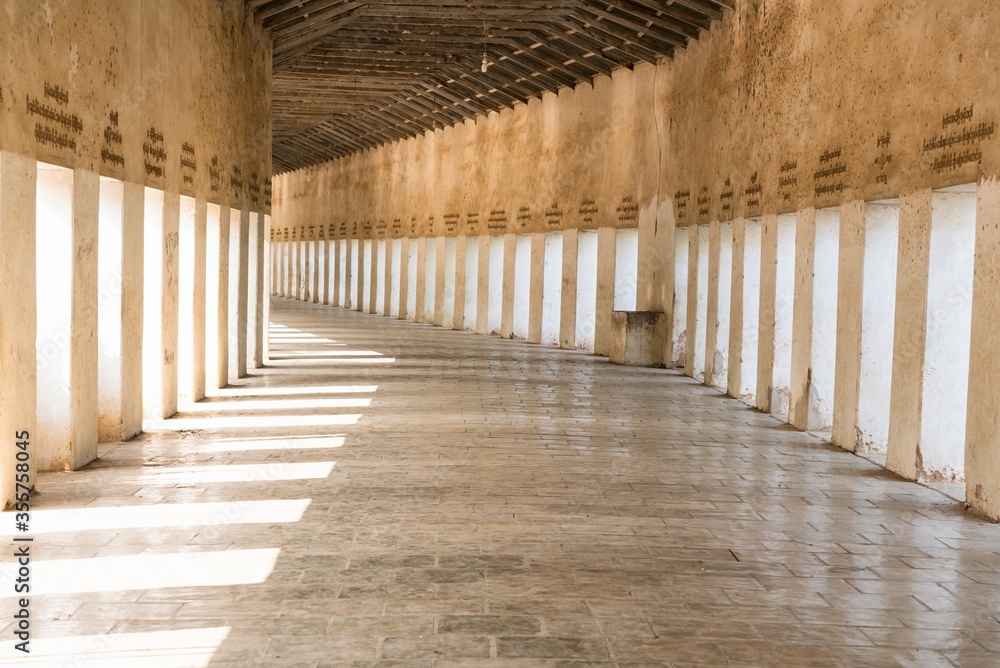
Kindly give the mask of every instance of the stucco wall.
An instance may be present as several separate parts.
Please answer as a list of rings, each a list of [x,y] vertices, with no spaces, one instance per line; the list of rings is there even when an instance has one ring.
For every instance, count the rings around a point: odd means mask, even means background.
[[[828,207],[853,199],[876,200],[929,186],[944,187],[995,174],[1000,160],[996,128],[1000,98],[992,35],[1000,33],[1000,15],[980,0],[928,1],[920,0],[737,0],[736,7],[671,62],[643,64],[508,110],[275,178],[275,229],[313,227],[333,236],[419,236],[522,232],[605,226],[635,227],[665,200],[673,205],[678,225],[788,212],[807,206]]]
[[[84,3],[71,0],[0,0],[0,12],[6,25],[0,47],[0,149],[66,167],[78,167],[107,176],[255,210],[267,209],[270,196],[270,43],[264,32],[247,15],[243,2],[211,0],[93,0]]]

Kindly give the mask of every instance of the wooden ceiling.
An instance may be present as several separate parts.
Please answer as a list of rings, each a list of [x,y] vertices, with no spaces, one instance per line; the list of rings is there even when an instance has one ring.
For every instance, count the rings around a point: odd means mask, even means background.
[[[476,0],[244,0],[273,38],[273,172],[277,174],[347,155],[493,111],[610,73],[614,69],[670,57],[732,6],[735,0],[512,0],[492,3]],[[488,66],[483,73],[484,52]]]

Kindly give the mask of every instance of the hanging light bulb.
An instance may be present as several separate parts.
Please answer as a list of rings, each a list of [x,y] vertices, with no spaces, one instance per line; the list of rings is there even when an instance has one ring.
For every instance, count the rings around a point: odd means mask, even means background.
[[[488,60],[488,58],[486,52],[484,52],[483,57],[481,71],[484,73],[486,73],[490,64],[491,64]]]

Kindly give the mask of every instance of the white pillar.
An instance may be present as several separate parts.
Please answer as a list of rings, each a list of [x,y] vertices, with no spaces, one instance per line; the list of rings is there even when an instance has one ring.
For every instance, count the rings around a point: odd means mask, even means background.
[[[427,249],[426,238],[421,237],[416,240],[417,255],[416,256],[416,278],[415,285],[416,299],[414,307],[414,320],[417,322],[424,322],[426,311],[426,299],[427,287],[426,288]]]
[[[744,341],[743,328],[745,313],[744,290],[746,232],[745,218],[735,218],[732,224],[732,252],[729,331],[729,350],[727,384],[726,391],[730,396],[740,398],[742,394],[742,354]]]
[[[796,249],[788,422],[803,430],[826,431],[832,426],[833,416],[837,323],[839,240],[840,213],[838,209],[815,210],[811,208],[799,211],[795,236]]]
[[[528,343],[541,344],[543,323],[545,286],[545,257],[546,235],[542,233],[533,233],[530,237],[529,278],[528,318],[527,337]]]
[[[220,279],[221,267],[220,263],[221,253],[220,247],[222,236],[220,230],[220,222],[222,218],[222,207],[210,202],[206,208],[205,279],[205,375],[206,393],[219,388],[219,355]],[[283,259],[282,264],[283,272],[287,265]],[[288,245],[282,242],[283,249]]]
[[[543,256],[544,268],[542,273],[543,289],[541,312],[541,343],[546,345],[555,346],[561,346],[560,338],[562,314],[563,282],[561,273],[563,266],[563,233],[555,232],[544,235]]]
[[[978,194],[975,263],[975,278],[972,307],[971,348],[965,459],[966,501],[971,507],[995,520],[1000,519],[1000,390],[1000,354],[1000,329],[996,326],[1000,318],[1000,184],[995,178],[979,183]]]
[[[245,341],[245,331],[241,324],[241,316],[245,315],[245,303],[241,267],[244,247],[242,210],[231,209],[228,285],[228,357],[228,379],[230,383],[243,376],[240,372],[245,372],[245,353]]]
[[[195,229],[196,203],[194,199],[181,195],[179,204],[178,247],[177,255],[178,259],[178,310],[177,373],[178,377],[177,394],[179,402],[188,403],[194,401],[194,322],[195,280]]]
[[[920,433],[920,413],[927,317],[927,285],[931,228],[931,190],[922,190],[900,196],[899,224],[898,271],[897,275],[889,434],[886,463],[888,469],[908,479],[916,479],[918,473],[917,456]]]
[[[605,357],[609,352],[610,348],[612,315],[615,304],[615,294],[616,230],[612,228],[599,228],[598,235],[597,289],[595,314],[594,353]]]
[[[514,286],[513,294],[514,304],[513,338],[526,340],[528,336],[531,287],[531,235],[515,235]]]
[[[430,310],[432,314],[432,322],[437,326],[444,326],[447,297],[447,278],[448,274],[446,242],[446,237],[435,237],[434,242],[434,262],[429,265],[429,269],[433,269],[434,282],[433,291],[433,306]]]
[[[454,330],[465,330],[467,290],[467,281],[466,277],[468,257],[467,250],[467,236],[460,236],[455,239],[454,254],[454,292],[453,292],[451,325]]]
[[[922,387],[920,434],[918,449],[918,475],[931,481],[959,482],[964,481],[966,429],[971,332],[977,198],[974,188],[934,193],[932,199],[932,219],[928,268],[927,326]]]
[[[576,329],[575,336],[577,348],[589,352],[595,352],[595,336],[598,276],[599,234],[594,231],[579,231],[577,241],[577,276]]]
[[[388,298],[386,315],[395,318],[400,318],[400,309],[406,299],[401,288],[403,284],[403,242],[399,239],[394,239],[390,241],[391,248],[390,255],[391,266],[390,267],[391,276],[390,281],[390,293]]]
[[[143,382],[143,418],[150,420],[158,420],[164,418],[163,391],[163,319],[164,235],[164,206],[165,196],[163,191],[146,187],[144,201],[144,293],[142,378]]]
[[[864,208],[864,247],[860,344],[860,364],[853,433],[844,434],[845,440],[854,445],[854,451],[885,454],[888,442],[893,346],[899,227],[899,203],[867,203]]]
[[[407,320],[410,312],[409,307],[410,282],[409,279],[411,269],[410,261],[409,263],[411,242],[409,238],[404,238],[399,241],[400,248],[398,278],[398,310],[397,317],[401,320]]]
[[[500,334],[501,338],[512,338],[514,333],[516,276],[516,235],[508,234],[503,236],[502,275],[501,287],[502,293],[502,300]]]
[[[559,344],[562,349],[576,349],[577,289],[578,241],[579,232],[575,229],[570,229],[562,232],[562,249],[560,318],[559,333]]]
[[[216,386],[220,388],[227,387],[229,379],[229,304],[231,225],[232,212],[229,205],[223,205],[220,209],[218,231],[218,244],[217,303],[218,308],[216,324]]]
[[[122,440],[122,413],[123,391],[122,381],[123,329],[123,250],[124,182],[116,180],[102,178],[100,185],[98,252],[99,313],[98,318],[99,357],[98,366],[98,398],[99,408],[98,425],[99,441],[104,442],[114,442]]]
[[[475,331],[479,334],[490,334],[489,320],[490,298],[491,266],[491,236],[484,234],[478,238],[476,305],[476,322]]]
[[[709,295],[710,301],[706,351],[706,384],[724,391],[727,389],[728,373],[731,299],[732,279],[732,254],[733,248],[732,223],[727,222],[716,225],[715,234],[710,228],[710,266]],[[711,250],[714,242],[715,249]]]
[[[206,200],[200,198],[195,200],[194,234],[193,243],[193,308],[191,325],[192,329],[192,376],[193,380],[192,391],[192,400],[201,401],[206,395],[207,287],[207,214],[208,206]]]
[[[387,317],[390,317],[393,303],[393,253],[394,241],[390,238],[386,238],[381,243],[382,283],[382,290],[378,312]]]
[[[688,300],[689,264],[691,237],[688,227],[675,228],[674,289],[673,323],[671,329],[670,359],[666,365],[676,368],[686,368],[688,355]]]
[[[839,257],[836,358],[836,373],[833,422],[831,439],[834,444],[849,451],[855,451],[857,438],[856,428],[859,402],[859,383],[862,371],[861,363],[863,287],[866,262],[865,253],[865,204],[859,200],[843,204],[841,212],[838,253]]]
[[[0,301],[0,508],[9,509],[17,496],[28,493],[26,488],[34,486],[34,475],[38,462],[35,458],[43,444],[37,441],[36,420],[37,384],[36,337],[36,195],[37,173],[35,160],[0,150],[0,293],[3,297]],[[28,481],[17,487],[17,466],[26,456],[28,461]],[[19,451],[28,453],[18,457]]]

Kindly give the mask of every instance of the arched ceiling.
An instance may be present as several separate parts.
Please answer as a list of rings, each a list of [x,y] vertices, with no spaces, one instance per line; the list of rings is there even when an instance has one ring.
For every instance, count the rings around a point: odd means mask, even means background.
[[[710,26],[734,0],[513,0],[489,3],[477,0],[246,0],[249,9],[273,37],[273,171],[278,174],[346,155],[522,102],[639,62],[669,57]]]

